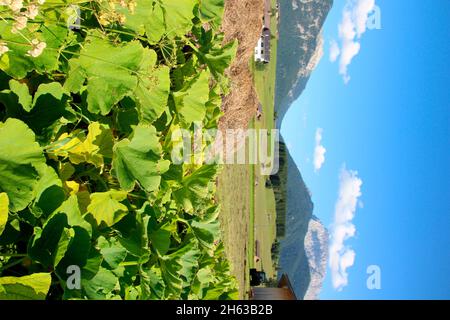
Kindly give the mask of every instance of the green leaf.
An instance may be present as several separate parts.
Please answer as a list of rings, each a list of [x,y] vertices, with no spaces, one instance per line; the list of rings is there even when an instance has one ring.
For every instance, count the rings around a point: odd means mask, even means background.
[[[0,235],[2,234],[6,226],[7,220],[8,222],[9,203],[9,199],[7,194],[5,193],[0,193]]]
[[[209,81],[210,75],[209,71],[205,70],[198,75],[187,84],[182,90],[173,93],[176,107],[182,121],[189,127],[192,122],[202,122],[205,117],[206,112],[206,108],[205,106],[209,99]]]
[[[31,275],[20,277],[0,277],[0,300],[44,300],[46,297],[50,287],[51,283],[51,275],[48,273],[36,273]]]
[[[137,34],[142,35],[145,33],[147,23],[150,23],[151,17],[150,13],[153,11],[154,5],[155,0],[136,0],[136,7],[133,13],[128,8],[124,8],[120,6],[116,6],[118,12],[125,15],[125,20],[124,27],[131,30],[135,31]]]
[[[97,300],[101,300],[106,299],[108,294],[112,292],[116,286],[118,282],[118,278],[114,274],[114,273],[106,269],[101,267],[97,273],[93,278],[88,280],[83,278],[81,281],[82,290],[83,289],[89,299]]]
[[[0,123],[0,191],[7,193],[10,201],[10,207],[11,211],[16,212],[24,209],[34,198],[34,190],[38,180],[38,175],[35,166],[41,164],[45,164],[45,159],[41,148],[35,141],[35,135],[22,121],[10,118],[4,123]]]
[[[82,268],[82,277],[86,276],[86,270],[88,262],[88,258],[95,255],[95,250],[92,249],[91,238],[89,234],[85,229],[78,226],[74,226],[70,232],[71,238],[68,246],[64,256],[59,262],[57,266],[56,271],[58,277],[64,280],[68,278],[67,268],[74,265]]]
[[[161,300],[163,299],[165,290],[165,284],[163,278],[162,279],[161,269],[154,267],[153,268],[148,270],[147,273],[148,284],[152,295],[149,297],[150,299]]]
[[[199,17],[203,23],[208,22],[212,23],[215,28],[218,28],[222,22],[222,18],[224,10],[224,0],[199,0],[200,4],[199,5]]]
[[[143,125],[138,125],[135,129],[133,137],[131,141],[127,139],[121,141],[114,146],[113,168],[122,188],[127,191],[133,191],[136,181],[147,192],[155,191],[159,187],[161,179],[161,174],[165,173],[169,168],[170,162],[162,159],[162,149],[157,135],[156,130],[153,126]]]
[[[152,246],[157,251],[159,255],[165,255],[168,251],[170,247],[171,239],[171,234],[175,232],[176,232],[176,224],[172,223],[167,223],[159,228],[159,229],[149,234],[149,238]]]
[[[238,45],[237,41],[233,41],[223,46],[219,47],[218,46],[214,47],[205,54],[203,58],[208,67],[213,75],[217,78],[223,77],[224,72],[231,64],[236,55]]]
[[[18,102],[23,106],[24,110],[29,112],[31,110],[32,102],[32,97],[29,92],[28,86],[24,83],[22,83],[16,80],[13,79],[9,81],[9,85],[12,92],[17,95],[18,99]]]
[[[157,54],[152,50],[146,50],[144,53],[144,59],[140,71],[142,75],[139,79],[137,88],[133,96],[135,96],[138,102],[142,120],[147,123],[152,123],[160,117],[167,108],[167,102],[170,90],[170,70],[167,66],[162,66],[158,68],[156,66]]]
[[[78,199],[76,195],[71,195],[66,201],[62,203],[60,207],[56,209],[55,214],[60,213],[64,213],[67,217],[67,222],[69,226],[73,227],[78,226],[84,229],[92,236],[92,227],[83,217],[81,213],[79,208]]]
[[[4,71],[12,77],[20,79],[26,77],[27,73],[35,70],[39,73],[50,72],[58,68],[58,62],[60,55],[60,49],[64,42],[67,35],[68,29],[64,23],[45,22],[41,24],[35,24],[36,28],[27,28],[20,31],[20,33],[14,33],[11,31],[13,24],[5,20],[0,20],[0,32],[2,39],[8,43],[9,51],[0,58],[0,69]],[[37,57],[32,57],[26,53],[32,46],[28,39],[37,39],[46,43],[46,47],[41,55]]]
[[[191,226],[194,233],[199,242],[211,256],[214,254],[214,250],[216,246],[216,242],[220,239],[220,226],[218,217],[219,213],[218,207],[213,207],[208,210],[203,219],[197,218],[191,221]]]
[[[71,135],[64,133],[61,135],[53,148],[48,151],[57,156],[69,157],[69,159],[73,164],[88,163],[94,164],[97,167],[103,168],[104,164],[104,158],[112,159],[113,137],[112,132],[108,126],[97,122],[91,122],[88,127],[88,133],[86,137],[79,131],[74,131]]]
[[[73,92],[79,92],[83,83],[87,79],[87,95],[88,109],[91,113],[106,115],[111,111],[112,107],[136,89],[138,82],[137,73],[143,60],[144,51],[142,46],[138,41],[134,41],[117,46],[113,44],[99,32],[94,32],[88,36],[78,58],[69,60],[70,70],[65,86],[69,90]]]
[[[58,100],[62,100],[63,95],[67,93],[65,91],[59,82],[53,82],[47,84],[47,83],[39,85],[39,86],[35,94],[33,99],[33,103],[30,110],[26,110],[29,111],[35,107],[35,106],[40,104],[44,105],[48,103],[48,98],[50,98]]]
[[[108,240],[103,237],[99,237],[97,245],[104,259],[111,269],[115,269],[118,268],[120,263],[124,261],[124,260],[127,255],[127,251],[116,239],[112,238]]]
[[[62,183],[55,171],[52,167],[42,164],[38,164],[36,168],[40,178],[35,188],[36,198],[33,203],[32,212],[37,218],[43,215],[47,216],[54,212],[54,210],[60,206],[66,198],[65,193],[62,187]]]
[[[191,240],[171,254],[161,257],[160,262],[162,276],[166,285],[166,290],[168,294],[176,297],[179,296],[183,288],[183,283],[190,284],[194,274],[195,268],[198,267],[198,261],[201,254],[196,240],[191,239]]]
[[[148,0],[137,0],[135,12],[131,13],[126,9],[119,9],[119,12],[124,13],[126,17],[125,27],[133,30],[139,34],[143,34],[144,30],[151,42],[156,43],[160,41],[163,36],[173,39],[174,37],[185,35],[193,26],[192,20],[194,17],[194,8],[199,0],[160,0],[156,1]]]
[[[64,257],[66,253],[71,241],[75,234],[73,229],[64,228],[54,254],[53,255],[54,262],[53,264],[55,267],[59,265],[60,262]]]
[[[39,135],[43,134],[51,126],[58,120],[64,116],[69,118],[71,114],[66,108],[69,98],[68,93],[64,91],[60,83],[55,82],[40,84],[34,96],[32,104],[27,108],[20,106],[20,97],[17,97],[16,101],[10,96],[5,96],[5,92],[0,93],[0,100],[6,104],[7,112],[8,116],[22,120],[34,131]]]
[[[91,213],[99,225],[103,222],[109,227],[121,220],[124,216],[128,214],[128,207],[120,202],[127,199],[127,192],[123,191],[111,190],[110,191],[101,193],[94,193],[90,195],[91,202],[87,209],[89,214]]]
[[[46,223],[41,231],[39,228],[35,228],[35,235],[31,240],[28,247],[28,254],[32,259],[41,263],[45,268],[56,266],[65,254],[71,237],[70,232],[66,229],[67,225],[67,217],[63,214],[58,214],[51,217]]]
[[[173,192],[174,198],[184,209],[187,213],[193,213],[195,208],[197,211],[203,208],[203,203],[208,200],[208,196],[210,193],[209,185],[213,182],[218,170],[217,166],[211,165],[204,165],[182,180],[182,188],[179,189]]]

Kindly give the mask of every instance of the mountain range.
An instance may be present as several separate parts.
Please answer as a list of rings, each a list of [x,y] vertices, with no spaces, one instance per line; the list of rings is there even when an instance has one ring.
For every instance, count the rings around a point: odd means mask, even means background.
[[[328,256],[328,232],[318,218],[313,215],[314,205],[311,199],[311,195],[293,158],[287,149],[286,155],[287,173],[285,190],[286,213],[284,234],[280,242],[280,275],[284,273],[288,274],[297,297],[301,299],[318,299],[325,275]],[[284,117],[294,101],[298,99],[305,89],[312,72],[323,55],[323,47],[322,28],[326,18],[333,5],[333,0],[291,0],[280,2],[279,40],[277,58],[277,82],[275,102],[277,118],[277,127],[280,128]]]

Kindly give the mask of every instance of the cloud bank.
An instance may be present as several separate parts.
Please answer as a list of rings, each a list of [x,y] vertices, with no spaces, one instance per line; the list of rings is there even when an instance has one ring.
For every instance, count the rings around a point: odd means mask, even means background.
[[[352,221],[355,215],[359,197],[362,195],[361,191],[362,181],[358,176],[356,171],[347,170],[344,166],[340,174],[340,182],[339,195],[335,207],[334,221],[330,238],[329,255],[329,265],[331,272],[333,287],[340,292],[348,283],[348,274],[347,269],[353,265],[355,260],[355,251],[345,245],[345,241],[355,236],[356,232],[356,228]]]
[[[316,131],[315,138],[315,142],[314,159],[313,161],[315,173],[319,171],[323,165],[325,161],[325,156],[326,150],[324,146],[322,144],[322,139],[323,129],[319,127]]]
[[[333,40],[330,46],[330,61],[335,62],[339,59],[339,72],[342,76],[346,85],[350,80],[350,76],[348,73],[348,68],[355,56],[357,56],[361,49],[360,40],[363,34],[366,32],[369,15],[375,8],[375,0],[347,0],[345,7],[342,14],[342,19],[338,27],[338,32],[340,44]]]

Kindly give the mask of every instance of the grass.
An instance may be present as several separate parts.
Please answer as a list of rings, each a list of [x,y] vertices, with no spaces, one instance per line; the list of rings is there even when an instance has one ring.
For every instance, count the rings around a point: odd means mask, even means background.
[[[262,175],[259,165],[252,166],[251,192],[252,202],[250,216],[250,221],[249,242],[249,251],[254,252],[255,241],[258,241],[260,249],[259,255],[260,261],[255,264],[252,258],[253,265],[259,270],[265,270],[267,278],[276,278],[276,271],[272,260],[271,253],[272,245],[276,239],[276,209],[275,196],[272,189],[266,188],[265,183],[269,176]],[[276,26],[277,26],[276,16],[273,14],[271,24],[272,37],[271,44],[271,61],[267,64],[259,64],[253,61],[251,63],[251,69],[253,73],[255,86],[259,99],[263,107],[263,113],[261,119],[252,121],[252,127],[256,129],[265,129],[269,130],[268,141],[271,141],[271,130],[275,128],[275,100],[276,78],[277,50]],[[272,6],[275,8],[276,0],[272,0]],[[249,253],[249,257],[254,257],[254,253]]]
[[[248,181],[249,181],[251,176],[250,167],[246,165],[224,165],[221,172],[218,180],[217,195],[221,208],[220,218],[226,253],[231,265],[233,273],[237,279],[240,290],[240,299],[246,298],[246,293],[249,289],[248,268],[249,270],[248,261],[253,261],[248,259],[248,247],[250,215],[249,215],[251,202],[250,197],[251,193]]]

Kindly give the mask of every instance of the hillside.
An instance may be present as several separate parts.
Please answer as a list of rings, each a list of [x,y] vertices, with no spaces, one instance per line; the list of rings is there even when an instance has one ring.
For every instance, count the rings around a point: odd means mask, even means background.
[[[281,18],[279,28],[279,33],[277,75],[277,84],[275,101],[277,116],[277,125],[280,126],[285,115],[290,106],[301,94],[305,88],[311,74],[323,53],[321,31],[326,18],[333,4],[333,0],[312,0],[308,1],[300,0],[280,1],[280,12]]]
[[[309,286],[311,279],[308,260],[304,244],[304,240],[308,230],[309,221],[312,217],[314,205],[311,200],[308,189],[303,180],[302,176],[289,152],[287,152],[287,160],[288,176],[286,190],[286,217],[285,236],[281,239],[280,256],[279,265],[281,269],[279,274],[284,273],[288,274],[293,285],[298,298],[304,297]]]

